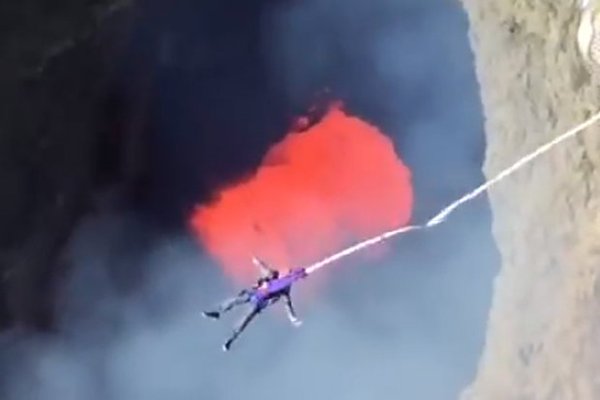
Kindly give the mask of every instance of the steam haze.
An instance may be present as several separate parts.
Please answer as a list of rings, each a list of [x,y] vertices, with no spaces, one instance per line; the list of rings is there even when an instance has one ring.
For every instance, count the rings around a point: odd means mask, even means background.
[[[293,329],[279,309],[261,314],[226,355],[219,348],[241,313],[216,322],[202,319],[199,312],[239,290],[206,255],[185,229],[164,222],[195,202],[208,198],[214,188],[252,170],[271,144],[286,133],[286,123],[310,107],[317,93],[325,88],[352,112],[390,135],[402,160],[410,167],[415,191],[414,221],[419,223],[480,182],[484,147],[478,91],[467,36],[467,21],[457,1],[309,0],[263,4],[248,29],[256,34],[255,48],[242,43],[246,7],[229,15],[224,6],[200,5],[178,0],[159,25],[148,18],[139,30],[154,29],[161,52],[155,59],[157,72],[152,110],[161,110],[147,117],[152,130],[153,164],[146,203],[138,210],[105,212],[85,219],[73,237],[66,255],[73,264],[61,290],[59,332],[45,335],[13,331],[0,336],[0,398],[11,400],[116,400],[255,399],[278,396],[287,399],[400,399],[444,400],[454,398],[473,377],[482,345],[493,276],[499,260],[491,239],[489,214],[484,197],[466,205],[436,229],[395,239],[392,253],[367,265],[355,261],[333,267],[323,285],[305,281],[294,288],[297,310],[305,325]],[[223,62],[231,68],[217,74],[198,67],[200,43],[210,43],[212,35],[239,29]],[[208,28],[213,7],[222,27]]]

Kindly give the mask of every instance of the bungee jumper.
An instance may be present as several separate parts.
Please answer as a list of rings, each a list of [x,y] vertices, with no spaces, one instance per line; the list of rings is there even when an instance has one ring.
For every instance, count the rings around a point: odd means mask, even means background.
[[[216,310],[208,311],[204,311],[203,315],[208,318],[218,319],[225,313],[238,306],[250,303],[252,307],[248,314],[244,317],[239,325],[234,330],[231,336],[223,345],[223,350],[228,351],[233,343],[240,335],[257,315],[269,306],[284,298],[288,318],[294,326],[301,326],[301,321],[297,318],[291,297],[291,287],[295,282],[308,276],[304,268],[293,269],[283,276],[277,270],[273,269],[263,261],[253,256],[252,263],[260,269],[260,276],[256,282],[252,287],[241,290],[238,295],[226,301],[218,306]]]

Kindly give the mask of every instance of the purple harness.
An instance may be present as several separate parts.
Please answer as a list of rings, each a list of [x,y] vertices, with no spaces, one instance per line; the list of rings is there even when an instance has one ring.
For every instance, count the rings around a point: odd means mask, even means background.
[[[255,289],[251,295],[251,302],[260,308],[268,305],[269,301],[277,298],[282,294],[291,288],[292,285],[297,281],[306,277],[307,275],[305,269],[301,268],[292,271],[288,274],[282,277],[266,282],[266,286]]]

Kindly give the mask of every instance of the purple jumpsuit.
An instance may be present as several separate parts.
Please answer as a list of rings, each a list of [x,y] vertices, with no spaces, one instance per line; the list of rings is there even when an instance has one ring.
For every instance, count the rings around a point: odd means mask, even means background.
[[[254,288],[248,292],[243,292],[249,296],[244,298],[243,302],[248,301],[254,305],[249,314],[245,317],[224,345],[224,349],[228,350],[231,345],[254,318],[258,314],[267,307],[281,299],[281,297],[285,297],[288,312],[294,313],[291,301],[290,292],[292,285],[297,281],[308,276],[304,268],[294,270],[282,277],[266,280],[261,286]]]

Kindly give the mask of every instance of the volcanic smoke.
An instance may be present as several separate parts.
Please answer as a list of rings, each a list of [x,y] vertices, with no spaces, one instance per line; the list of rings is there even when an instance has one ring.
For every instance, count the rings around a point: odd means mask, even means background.
[[[253,254],[282,270],[305,265],[331,253],[352,242],[408,223],[411,215],[413,196],[410,172],[395,152],[392,141],[376,128],[344,111],[340,105],[332,105],[319,122],[303,131],[292,131],[280,142],[272,146],[264,157],[260,166],[251,177],[220,190],[212,202],[198,206],[191,217],[192,229],[211,255],[222,265],[229,276],[244,280],[254,278],[257,272],[249,260]]]

